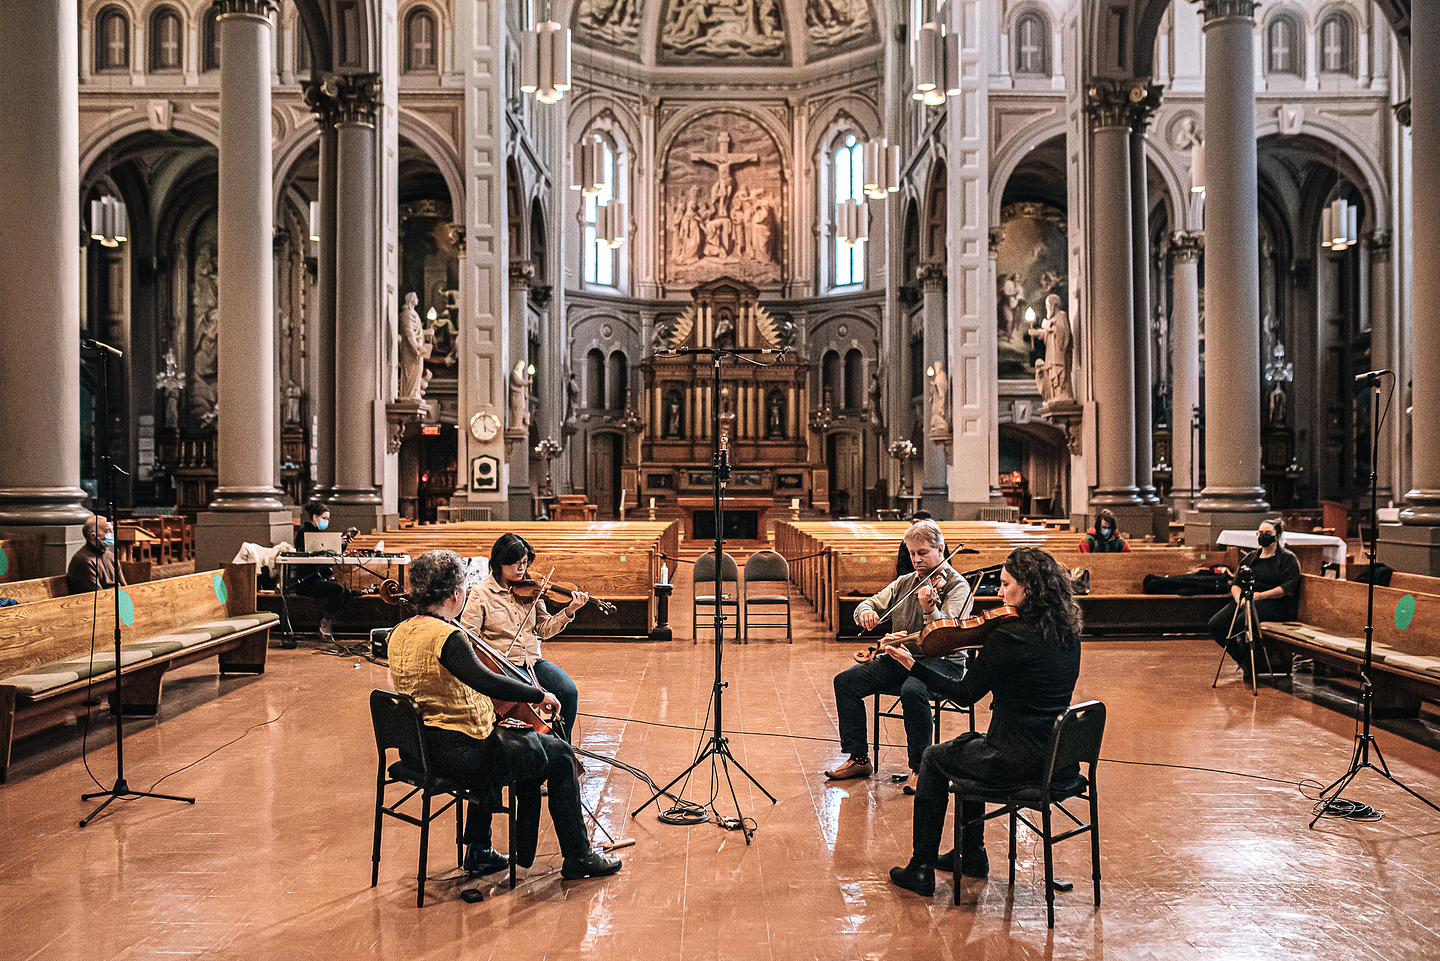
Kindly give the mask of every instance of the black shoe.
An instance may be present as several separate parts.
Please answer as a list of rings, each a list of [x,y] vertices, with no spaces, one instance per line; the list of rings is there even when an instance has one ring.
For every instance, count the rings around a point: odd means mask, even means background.
[[[561,870],[562,879],[575,880],[612,875],[622,868],[622,860],[608,858],[598,851],[592,850],[583,856],[575,858],[565,858]]]
[[[895,867],[890,870],[890,880],[896,885],[924,896],[933,896],[935,891],[935,877],[933,868],[917,865],[912,862],[904,867]]]
[[[963,876],[973,878],[984,878],[988,876],[989,870],[988,854],[983,847],[977,851],[967,852],[962,856],[960,864],[960,872]]]
[[[955,864],[955,851],[953,849],[943,854],[939,855],[934,866],[935,870],[943,871],[949,873],[953,873]]]
[[[282,637],[279,646],[282,649],[289,650],[293,650],[297,648],[298,644],[295,638],[291,635]]]
[[[466,873],[477,876],[491,874],[509,867],[509,860],[507,856],[490,847],[482,848],[472,844],[468,846],[462,867]]]

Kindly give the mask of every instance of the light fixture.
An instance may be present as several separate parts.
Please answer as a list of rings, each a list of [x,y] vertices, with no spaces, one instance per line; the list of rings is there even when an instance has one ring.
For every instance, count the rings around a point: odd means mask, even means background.
[[[316,242],[320,241],[320,202],[312,200],[309,204],[309,240]]]
[[[1204,194],[1206,188],[1205,155],[1203,142],[1196,139],[1191,147],[1191,192]]]
[[[884,199],[888,194],[900,190],[899,175],[900,149],[898,145],[889,146],[886,140],[882,138],[866,142],[864,152],[864,191],[871,199]]]
[[[916,33],[913,50],[913,62],[915,85],[911,97],[931,106],[937,106],[945,103],[947,96],[955,96],[961,92],[961,50],[959,33],[947,32],[944,27],[945,13],[943,4],[935,19],[922,25]]]
[[[625,242],[626,230],[625,203],[613,199],[610,203],[596,206],[596,240],[605,242],[612,248],[617,248]]]
[[[91,238],[100,241],[103,246],[113,248],[128,240],[128,224],[125,204],[117,198],[106,195],[91,202]]]
[[[868,225],[869,215],[868,208],[863,200],[848,199],[837,206],[837,233],[841,242],[852,247],[860,245],[868,241]]]
[[[521,56],[521,90],[526,93],[533,93],[541,103],[556,103],[571,86],[571,31],[553,21],[545,20],[537,23],[523,34]]]
[[[573,172],[570,187],[588,197],[601,193],[605,188],[604,165],[604,149],[597,137],[589,135],[575,149],[573,157]]]
[[[1342,198],[1338,198],[1322,210],[1321,223],[1322,247],[1338,251],[1343,251],[1356,244],[1358,237],[1358,207],[1350,204]]]

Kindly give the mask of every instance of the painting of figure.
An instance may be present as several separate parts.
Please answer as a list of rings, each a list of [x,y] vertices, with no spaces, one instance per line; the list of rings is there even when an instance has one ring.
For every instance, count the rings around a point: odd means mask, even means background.
[[[1016,203],[1003,207],[1001,238],[996,250],[996,315],[998,376],[1002,379],[1034,380],[1037,362],[1044,357],[1046,338],[1041,326],[1047,317],[1046,301],[1051,294],[1059,295],[1061,305],[1068,303],[1066,228],[1063,211],[1040,203]]]

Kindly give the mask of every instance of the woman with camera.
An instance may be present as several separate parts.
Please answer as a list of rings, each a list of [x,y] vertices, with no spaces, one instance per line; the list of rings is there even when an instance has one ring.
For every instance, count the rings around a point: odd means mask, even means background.
[[[1297,616],[1301,571],[1297,557],[1283,546],[1284,524],[1279,518],[1262,522],[1257,531],[1258,549],[1245,557],[1231,587],[1232,601],[1210,619],[1209,628],[1211,635],[1239,665],[1246,683],[1251,683],[1252,675],[1249,652],[1242,640],[1244,622],[1236,620],[1237,608],[1247,593],[1253,604],[1257,621],[1291,621]]]

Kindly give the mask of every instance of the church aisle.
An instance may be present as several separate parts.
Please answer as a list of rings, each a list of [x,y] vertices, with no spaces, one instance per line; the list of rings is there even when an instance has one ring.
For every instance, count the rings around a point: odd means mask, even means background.
[[[853,647],[823,640],[804,605],[796,644],[758,642],[724,649],[725,727],[734,756],[779,802],[773,805],[734,768],[731,773],[741,812],[756,823],[753,844],[712,824],[684,827],[658,823],[653,806],[630,818],[651,791],[624,771],[589,761],[583,792],[607,830],[637,843],[620,851],[626,868],[612,879],[565,883],[547,817],[538,860],[514,893],[486,883],[486,901],[469,906],[457,895],[443,820],[433,841],[426,908],[414,908],[417,830],[387,822],[379,887],[368,888],[374,757],[366,695],[390,682],[383,666],[300,651],[273,651],[264,677],[219,681],[201,664],[168,680],[165,720],[127,724],[127,775],[139,788],[174,770],[158,789],[198,797],[195,807],[151,799],[116,804],[88,829],[76,829],[90,782],[77,759],[79,732],[63,729],[45,743],[21,742],[10,784],[0,788],[0,955],[8,959],[256,958],[768,959],[1276,958],[1345,956],[1398,961],[1431,957],[1440,941],[1440,894],[1433,874],[1440,817],[1369,773],[1348,794],[1386,811],[1380,823],[1323,822],[1307,831],[1310,805],[1293,787],[1301,777],[1330,781],[1347,763],[1353,723],[1344,714],[1271,688],[1254,699],[1236,678],[1210,689],[1217,650],[1207,641],[1087,642],[1077,697],[1106,700],[1111,718],[1100,774],[1104,904],[1095,910],[1087,893],[1088,847],[1082,840],[1057,847],[1057,875],[1076,881],[1076,891],[1058,896],[1056,928],[1046,932],[1040,847],[1022,831],[1016,886],[1005,884],[1002,829],[990,829],[993,879],[965,882],[958,908],[945,874],[932,900],[891,887],[885,872],[908,857],[911,804],[887,777],[903,762],[899,748],[889,749],[876,780],[828,784],[819,773],[836,758],[832,675],[848,663]],[[689,643],[687,603],[677,603],[677,640],[667,644],[550,642],[546,651],[580,683],[583,744],[643,769],[661,784],[682,771],[704,739],[715,648]],[[1397,777],[1431,798],[1440,797],[1440,754],[1382,731],[1381,745]],[[89,766],[108,787],[115,762],[99,712]],[[698,771],[685,796],[704,802],[712,791],[708,764]],[[723,816],[737,813],[723,780],[716,806]]]

